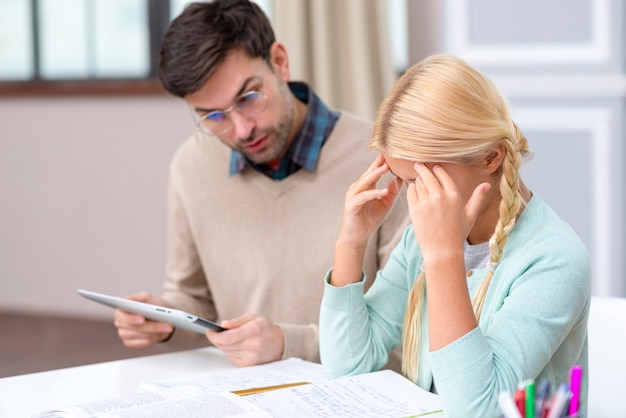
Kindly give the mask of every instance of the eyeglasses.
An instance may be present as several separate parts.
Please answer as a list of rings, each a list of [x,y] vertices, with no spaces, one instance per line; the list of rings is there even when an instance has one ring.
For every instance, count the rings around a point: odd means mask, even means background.
[[[226,133],[233,128],[233,123],[230,114],[235,109],[242,117],[250,117],[263,111],[266,107],[267,103],[267,99],[264,93],[256,90],[251,90],[236,97],[232,105],[226,109],[212,111],[200,117],[200,120],[197,125],[200,130],[206,132],[207,130],[217,135]],[[266,65],[264,65],[262,80],[262,89],[265,81]]]

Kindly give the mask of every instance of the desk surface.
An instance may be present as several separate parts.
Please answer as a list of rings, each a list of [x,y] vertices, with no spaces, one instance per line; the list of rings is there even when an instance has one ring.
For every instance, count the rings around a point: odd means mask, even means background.
[[[121,360],[3,378],[0,378],[0,417],[26,417],[49,410],[139,392],[140,381],[189,376],[214,371],[235,368],[220,351],[212,347],[200,349]]]

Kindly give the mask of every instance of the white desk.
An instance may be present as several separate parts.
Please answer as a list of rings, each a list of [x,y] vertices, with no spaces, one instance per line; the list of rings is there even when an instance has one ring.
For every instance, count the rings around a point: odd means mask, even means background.
[[[15,418],[26,417],[48,410],[139,392],[140,381],[187,376],[220,370],[235,368],[218,349],[209,347],[200,349],[114,361],[4,378],[0,378],[0,417]]]

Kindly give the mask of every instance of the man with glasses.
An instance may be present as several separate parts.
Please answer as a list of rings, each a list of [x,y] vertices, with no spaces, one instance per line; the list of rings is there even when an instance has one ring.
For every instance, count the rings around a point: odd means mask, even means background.
[[[235,365],[245,366],[293,357],[319,362],[317,323],[325,273],[332,264],[334,244],[341,224],[345,191],[377,157],[367,146],[373,125],[348,113],[329,109],[306,84],[291,82],[287,50],[275,38],[269,21],[257,5],[247,0],[217,0],[189,5],[169,26],[161,47],[160,76],[165,89],[188,102],[198,127],[197,133],[179,148],[170,166],[167,276],[161,298],[142,291],[128,298],[180,309],[220,323],[227,331],[206,333],[209,342],[222,350]],[[117,310],[114,317],[119,336],[127,347],[141,348],[165,341],[182,349],[205,337]],[[368,287],[409,221],[405,203],[399,202],[367,245],[365,273]],[[395,182],[390,182],[389,193],[397,193]]]

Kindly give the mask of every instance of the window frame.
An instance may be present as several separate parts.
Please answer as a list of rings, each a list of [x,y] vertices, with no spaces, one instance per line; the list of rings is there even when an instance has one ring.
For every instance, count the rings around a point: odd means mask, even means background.
[[[33,96],[42,95],[46,96],[65,95],[126,95],[167,94],[158,78],[158,59],[161,40],[170,22],[170,0],[147,0],[150,59],[150,71],[146,78],[97,78],[48,80],[40,78],[40,65],[39,61],[40,51],[38,31],[38,0],[31,0],[31,16],[33,35],[32,45],[33,61],[35,76],[28,80],[0,80],[0,97],[9,96]]]

